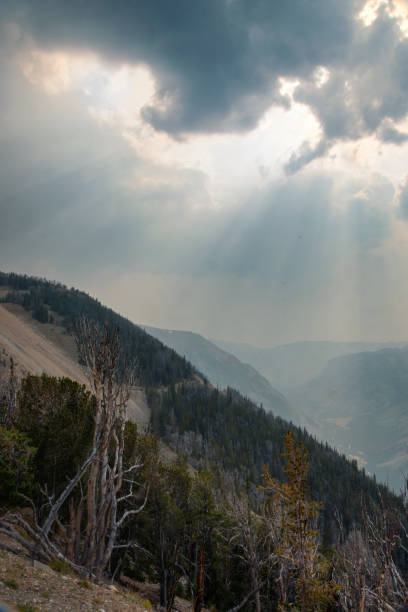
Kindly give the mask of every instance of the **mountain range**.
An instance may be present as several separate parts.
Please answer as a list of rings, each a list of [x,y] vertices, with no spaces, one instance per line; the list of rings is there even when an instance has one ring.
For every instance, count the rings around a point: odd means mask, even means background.
[[[244,396],[249,398],[257,404],[262,405],[265,409],[287,420],[297,420],[296,414],[284,395],[272,386],[265,377],[249,364],[243,363],[232,354],[220,348],[199,334],[187,331],[168,330],[151,327],[143,327],[147,332],[167,346],[175,350],[179,355],[183,356],[195,366],[201,373],[205,375],[212,384],[220,389],[232,388],[237,390]]]
[[[261,348],[250,344],[230,342],[221,340],[212,340],[217,346],[231,353],[243,362],[250,364],[264,376],[270,383],[284,393],[288,389],[293,389],[306,383],[319,375],[330,360],[340,356],[370,351],[375,351],[387,348],[399,348],[408,344],[405,342],[346,342],[314,341],[296,342],[269,348]]]
[[[346,355],[330,360],[320,375],[288,395],[293,404],[301,408],[305,424],[311,432],[348,455],[353,456],[371,473],[375,473],[378,479],[386,482],[397,490],[404,486],[408,467],[408,347],[404,347]]]
[[[232,481],[257,496],[263,468],[267,464],[272,476],[280,480],[284,479],[284,437],[290,429],[296,438],[304,444],[308,454],[310,491],[313,497],[324,504],[320,526],[329,541],[337,529],[334,518],[335,510],[340,512],[347,528],[361,520],[360,497],[363,491],[370,499],[378,501],[379,492],[394,504],[401,503],[384,488],[379,487],[359,469],[356,461],[349,462],[345,456],[326,444],[319,442],[305,430],[264,409],[234,389],[217,389],[189,361],[133,323],[117,314],[83,292],[41,279],[0,272],[0,351],[3,370],[10,356],[17,360],[20,372],[49,370],[50,374],[71,376],[83,381],[83,374],[78,367],[72,336],[77,316],[87,316],[98,323],[118,327],[124,351],[131,357],[137,357],[139,385],[133,398],[129,417],[158,436],[169,453],[182,453],[193,468],[210,468],[220,486]],[[277,391],[267,388],[276,405],[286,409],[287,402]],[[248,368],[243,368],[232,359],[237,372],[248,372]],[[222,360],[231,361],[231,357],[223,355]]]
[[[404,486],[408,465],[408,348],[405,343],[321,342],[300,342],[269,349],[259,349],[253,346],[223,342],[218,343],[232,352],[219,348],[216,341],[210,342],[201,335],[191,332],[145,327],[146,331],[187,359],[215,385],[221,389],[230,386],[277,415],[293,421],[357,462],[369,472],[398,491]],[[272,386],[268,380],[255,370],[254,363],[272,379],[281,383],[285,396]],[[251,364],[240,361],[237,354],[243,359],[250,358]]]

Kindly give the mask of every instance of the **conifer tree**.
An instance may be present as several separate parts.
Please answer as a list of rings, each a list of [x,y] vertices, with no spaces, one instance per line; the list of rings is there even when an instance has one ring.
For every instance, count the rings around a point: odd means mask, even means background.
[[[319,545],[317,525],[318,512],[322,506],[317,502],[307,500],[307,478],[309,465],[307,459],[307,453],[303,443],[296,444],[291,431],[285,437],[285,451],[283,455],[286,459],[285,473],[288,481],[280,484],[265,467],[263,475],[264,489],[269,497],[268,503],[271,507],[272,528],[276,554],[279,561],[280,610],[296,609],[305,612],[320,610],[326,610],[336,591],[336,586],[329,578],[330,566],[319,552]]]

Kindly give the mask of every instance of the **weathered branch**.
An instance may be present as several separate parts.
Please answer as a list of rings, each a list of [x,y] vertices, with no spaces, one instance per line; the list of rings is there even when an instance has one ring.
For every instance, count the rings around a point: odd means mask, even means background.
[[[227,611],[228,612],[237,612],[243,608],[253,596],[257,593],[264,587],[267,582],[267,580],[266,580],[261,583],[254,589],[236,606]]]
[[[41,529],[41,530],[44,535],[48,535],[56,516],[58,513],[62,505],[72,491],[85,473],[97,454],[98,446],[95,444],[91,453],[85,461],[80,469],[77,473],[71,480],[53,505],[45,522]]]
[[[130,516],[139,514],[145,507],[148,499],[149,489],[149,487],[147,487],[145,497],[143,502],[139,508],[135,509],[127,510],[120,519],[117,523],[117,524],[118,529],[129,516]]]

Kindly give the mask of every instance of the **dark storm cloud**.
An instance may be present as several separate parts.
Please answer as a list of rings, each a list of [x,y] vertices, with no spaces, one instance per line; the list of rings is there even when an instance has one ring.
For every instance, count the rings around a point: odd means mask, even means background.
[[[292,156],[285,169],[293,173],[314,159],[325,154],[336,141],[355,139],[374,133],[384,142],[403,143],[406,138],[391,124],[404,118],[408,110],[408,40],[402,37],[397,22],[383,8],[372,25],[366,27],[356,17],[364,4],[364,0],[293,0],[289,2],[272,2],[268,0],[207,0],[147,1],[73,0],[66,2],[59,0],[16,0],[3,2],[3,18],[17,20],[42,48],[92,49],[106,59],[119,62],[144,63],[150,67],[157,82],[156,100],[143,109],[143,117],[157,129],[177,135],[194,132],[246,131],[252,128],[272,104],[290,105],[290,98],[279,93],[279,76],[301,80],[294,99],[308,105],[319,119],[323,132],[322,140],[314,150],[309,144]],[[331,72],[327,82],[320,84],[315,77],[315,69],[323,65]]]
[[[144,117],[158,129],[172,133],[233,131],[250,130],[273,103],[289,105],[290,100],[279,93],[279,76],[310,79],[316,66],[326,65],[336,70],[343,65],[360,27],[354,17],[363,5],[363,0],[330,0],[278,2],[267,0],[202,0],[152,1],[71,0],[67,3],[60,0],[14,0],[15,17],[26,31],[34,37],[38,45],[51,48],[90,49],[113,61],[148,64],[158,84],[156,104],[144,108]],[[10,20],[10,4],[7,0],[3,9]]]
[[[393,124],[405,118],[408,111],[408,74],[406,68],[408,64],[408,39],[402,36],[396,20],[391,18],[383,8],[371,26],[358,28],[358,35],[346,51],[342,62],[332,68],[328,62],[326,66],[331,70],[328,80],[322,84],[312,80],[302,82],[295,93],[295,99],[307,105],[313,110],[320,122],[327,142],[331,145],[340,140],[354,140],[374,133],[384,142],[401,144],[407,140],[406,135],[398,131]]]
[[[2,268],[52,277],[85,288],[136,320],[167,326],[188,327],[239,338],[248,325],[247,339],[258,338],[260,342],[293,340],[306,336],[331,337],[335,328],[339,338],[362,334],[358,324],[351,328],[342,309],[359,313],[384,299],[387,276],[381,268],[384,243],[390,233],[392,188],[383,177],[354,181],[349,176],[307,172],[268,182],[231,206],[211,207],[205,175],[199,171],[154,164],[135,155],[115,128],[95,121],[86,111],[88,100],[77,91],[51,96],[30,85],[13,62],[11,53],[8,61],[0,54],[0,185],[0,260]],[[352,307],[347,299],[347,290],[356,276],[358,280]],[[339,297],[339,286],[345,278],[344,299]],[[364,317],[367,327],[374,320]],[[394,320],[384,305],[388,320]]]

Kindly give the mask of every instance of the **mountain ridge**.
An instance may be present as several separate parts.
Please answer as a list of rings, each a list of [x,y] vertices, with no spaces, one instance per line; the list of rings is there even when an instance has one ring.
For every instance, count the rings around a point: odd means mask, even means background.
[[[215,344],[224,350],[229,351],[239,359],[250,364],[262,374],[272,385],[280,389],[284,393],[289,389],[293,389],[306,383],[319,375],[329,360],[340,356],[368,351],[375,351],[387,348],[400,348],[407,346],[408,342],[346,342],[324,341],[303,341],[279,345],[271,348],[263,348],[245,343],[237,343],[212,339]]]
[[[199,371],[203,373],[214,386],[221,389],[230,387],[235,389],[259,405],[279,416],[291,420],[296,420],[296,415],[286,398],[280,391],[272,387],[267,379],[249,364],[242,363],[239,359],[230,353],[220,348],[200,334],[191,331],[171,330],[142,325],[142,328],[181,355],[186,357]]]
[[[346,530],[362,520],[360,499],[362,491],[377,504],[381,495],[399,507],[401,500],[358,469],[357,462],[347,460],[345,456],[326,444],[319,442],[303,428],[265,411],[233,389],[220,392],[200,377],[198,371],[186,360],[138,327],[82,292],[40,279],[0,273],[0,288],[12,287],[1,300],[19,306],[36,318],[40,325],[49,325],[57,316],[59,325],[68,333],[72,333],[74,319],[81,314],[95,319],[99,324],[118,325],[123,342],[123,349],[139,355],[140,384],[144,387],[150,414],[149,429],[170,447],[173,452],[181,454],[197,469],[211,469],[220,487],[225,478],[235,486],[249,491],[256,498],[263,468],[267,464],[272,475],[280,480],[284,478],[283,440],[288,431],[292,431],[296,440],[303,443],[308,452],[309,466],[309,484],[313,497],[324,504],[320,526],[330,542],[329,534],[335,533],[337,528],[334,519],[336,509],[342,514]]]
[[[302,405],[303,412],[309,418],[308,426],[320,439],[324,439],[342,451],[360,458],[369,471],[398,490],[405,482],[403,474],[408,472],[408,423],[407,419],[408,407],[408,347],[401,348],[385,348],[378,351],[369,351],[343,356],[330,360],[320,375],[289,395],[295,405]]]

